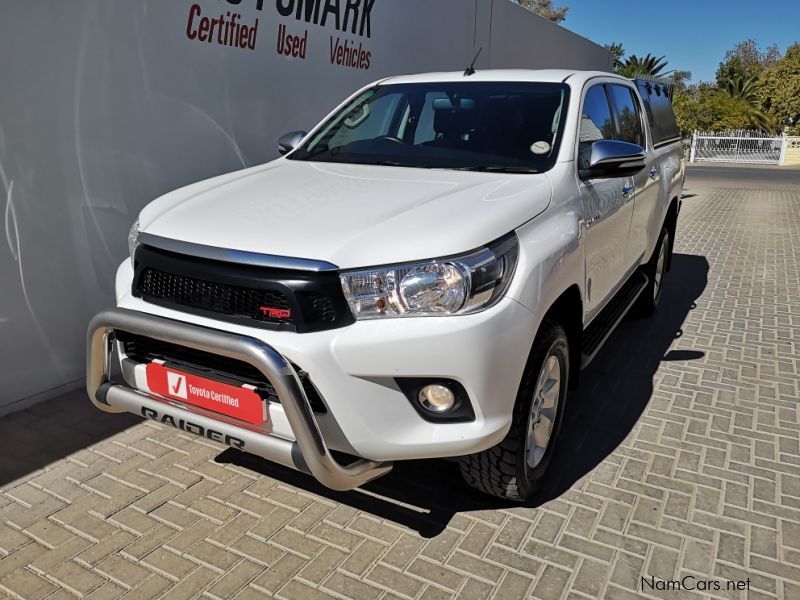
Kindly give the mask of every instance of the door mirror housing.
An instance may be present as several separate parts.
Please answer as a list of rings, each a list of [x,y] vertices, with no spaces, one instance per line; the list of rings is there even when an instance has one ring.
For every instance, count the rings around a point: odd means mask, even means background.
[[[579,176],[583,179],[621,177],[633,175],[645,168],[647,159],[646,150],[637,144],[614,140],[597,140],[591,144],[590,151],[589,168],[579,170]]]
[[[307,135],[307,131],[292,131],[281,136],[278,140],[278,150],[281,155],[285,155],[298,147],[303,138]]]

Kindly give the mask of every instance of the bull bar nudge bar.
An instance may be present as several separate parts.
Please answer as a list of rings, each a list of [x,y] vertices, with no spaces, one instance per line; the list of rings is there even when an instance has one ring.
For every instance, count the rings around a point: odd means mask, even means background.
[[[231,438],[238,440],[240,449],[291,468],[311,474],[326,487],[340,491],[351,490],[392,470],[392,463],[377,462],[362,458],[344,466],[334,458],[326,444],[305,393],[294,369],[282,355],[269,345],[256,339],[125,309],[117,308],[101,312],[92,319],[87,334],[87,391],[92,402],[102,411],[114,413],[127,412],[146,417],[148,412],[169,416],[176,423],[182,420],[206,431],[213,429],[224,440]],[[109,368],[110,346],[107,335],[116,330],[132,333],[242,361],[258,369],[274,387],[296,441],[292,441],[258,432],[182,408],[169,401],[162,401],[150,394],[111,381]]]

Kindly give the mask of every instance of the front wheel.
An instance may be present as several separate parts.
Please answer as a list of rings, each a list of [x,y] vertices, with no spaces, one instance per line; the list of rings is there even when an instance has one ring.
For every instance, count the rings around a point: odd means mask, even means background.
[[[551,461],[555,444],[561,425],[566,403],[569,377],[569,359],[568,340],[564,329],[556,322],[545,319],[538,333],[526,366],[516,400],[510,430],[502,442],[482,452],[464,457],[460,460],[460,471],[466,483],[484,493],[515,501],[527,501],[538,491],[541,481]]]
[[[667,267],[670,248],[670,235],[669,231],[665,226],[660,235],[658,244],[651,259],[644,268],[644,272],[648,277],[649,281],[647,286],[640,296],[637,303],[637,311],[640,316],[649,316],[654,313],[661,299]]]

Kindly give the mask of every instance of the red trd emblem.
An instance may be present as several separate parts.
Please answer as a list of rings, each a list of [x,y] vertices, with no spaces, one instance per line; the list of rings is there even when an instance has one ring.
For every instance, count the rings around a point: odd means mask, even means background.
[[[287,319],[291,318],[292,312],[288,309],[281,309],[270,307],[265,307],[263,306],[258,308],[263,315],[269,318],[276,319]]]

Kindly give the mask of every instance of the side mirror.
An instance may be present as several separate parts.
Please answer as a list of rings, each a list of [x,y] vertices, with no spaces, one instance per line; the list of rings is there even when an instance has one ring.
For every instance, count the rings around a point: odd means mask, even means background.
[[[636,174],[646,166],[646,150],[638,145],[626,142],[614,140],[597,140],[591,144],[589,168],[579,170],[579,175],[582,179],[620,177]]]
[[[278,150],[281,155],[284,155],[290,152],[296,148],[307,134],[307,131],[292,131],[281,136],[278,140]]]

